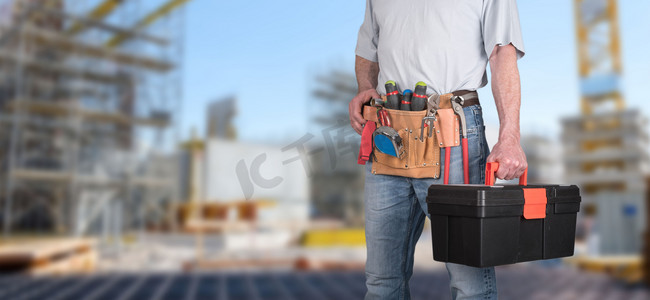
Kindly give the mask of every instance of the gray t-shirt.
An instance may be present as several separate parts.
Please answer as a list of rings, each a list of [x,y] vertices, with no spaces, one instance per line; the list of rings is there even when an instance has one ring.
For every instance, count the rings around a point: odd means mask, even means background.
[[[486,68],[489,56],[496,45],[506,45],[512,43],[518,50],[518,59],[524,55],[524,48],[515,0],[367,0],[365,19],[360,29],[355,54],[371,61],[378,62],[380,70],[377,91],[381,94],[385,93],[384,83],[389,80],[394,80],[401,90],[414,88],[417,81],[423,81],[429,86],[428,93],[442,94],[460,90],[475,90],[487,84]]]

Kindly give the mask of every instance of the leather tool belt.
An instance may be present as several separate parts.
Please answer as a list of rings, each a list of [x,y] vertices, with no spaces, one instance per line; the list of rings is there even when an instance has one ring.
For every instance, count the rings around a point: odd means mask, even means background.
[[[440,95],[429,95],[428,100],[429,104],[428,109],[420,111],[406,111],[381,108],[386,110],[391,120],[391,125],[399,134],[402,140],[404,154],[399,158],[376,151],[371,143],[363,143],[366,134],[372,134],[371,130],[365,129],[376,128],[378,122],[377,115],[377,107],[368,105],[363,107],[363,116],[368,122],[365,126],[362,138],[362,144],[359,156],[373,148],[370,158],[373,162],[372,167],[372,174],[393,175],[414,178],[440,178],[440,147],[459,146],[459,125],[458,118],[454,113],[450,102],[454,96],[461,96],[464,100],[463,107],[479,104],[477,92],[464,90]],[[435,103],[435,108],[431,107],[431,103]],[[365,163],[360,158],[359,163]]]

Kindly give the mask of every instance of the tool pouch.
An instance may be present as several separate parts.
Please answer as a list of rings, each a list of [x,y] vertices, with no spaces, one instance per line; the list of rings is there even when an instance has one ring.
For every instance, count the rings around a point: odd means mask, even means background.
[[[452,107],[451,102],[452,94],[446,94],[439,97],[439,107],[437,110],[437,114],[435,122],[436,133],[438,136],[438,144],[440,148],[460,146],[459,131],[459,120]]]
[[[439,109],[437,112],[437,117],[435,121],[436,134],[438,135],[438,144],[440,148],[447,147],[454,147],[460,145],[459,132],[459,125],[458,116],[454,113],[453,109]]]
[[[429,130],[428,126],[424,129],[422,137],[421,134],[422,118],[427,115],[427,110],[417,111],[406,111],[386,109],[391,121],[391,125],[398,133],[402,140],[404,154],[399,158],[382,153],[374,148],[373,155],[372,173],[377,174],[401,176],[415,178],[439,178],[440,174],[440,148],[434,127],[430,138],[428,134]],[[372,106],[364,106],[363,117],[370,122],[378,122],[377,117],[377,108]]]

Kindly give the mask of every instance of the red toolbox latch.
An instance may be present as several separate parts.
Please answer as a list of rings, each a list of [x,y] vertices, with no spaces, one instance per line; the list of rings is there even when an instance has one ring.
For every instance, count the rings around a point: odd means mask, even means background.
[[[526,219],[542,219],[546,217],[546,205],[547,203],[546,188],[527,188],[523,187],[524,197],[525,202],[523,216]],[[485,183],[487,185],[494,185],[495,181],[495,174],[499,167],[498,162],[489,162],[486,164]],[[527,168],[519,179],[519,186],[527,186]]]
[[[523,188],[525,204],[524,205],[523,217],[526,219],[542,219],[546,217],[546,206],[547,202],[546,189],[544,188]]]

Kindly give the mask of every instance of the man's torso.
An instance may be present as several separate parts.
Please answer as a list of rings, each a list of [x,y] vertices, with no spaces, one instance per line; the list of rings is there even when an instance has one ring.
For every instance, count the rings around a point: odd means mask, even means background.
[[[383,83],[389,79],[397,82],[401,90],[414,88],[416,82],[423,81],[429,85],[428,93],[446,93],[458,90],[475,90],[487,84],[485,70],[488,58],[484,50],[481,24],[483,0],[371,0],[375,19],[379,29],[377,45],[377,53],[380,70],[378,92],[385,93]]]

